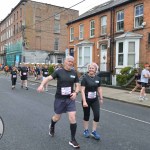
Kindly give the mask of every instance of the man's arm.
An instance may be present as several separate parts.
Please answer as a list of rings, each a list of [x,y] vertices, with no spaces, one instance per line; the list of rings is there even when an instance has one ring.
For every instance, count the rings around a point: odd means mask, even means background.
[[[38,92],[42,92],[44,89],[44,85],[50,81],[54,79],[53,78],[50,74],[50,76],[46,77],[41,83],[39,87],[37,89]]]

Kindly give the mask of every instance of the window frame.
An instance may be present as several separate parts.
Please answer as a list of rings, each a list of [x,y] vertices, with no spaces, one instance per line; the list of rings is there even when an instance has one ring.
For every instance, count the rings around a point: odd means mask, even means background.
[[[124,41],[123,43],[122,41],[118,43],[118,51],[117,55],[118,55],[117,65],[120,66],[124,66],[124,45]],[[119,64],[119,55],[123,55],[123,57],[122,64]],[[123,50],[122,48],[123,51],[121,52],[119,52],[119,44],[122,43],[123,45]]]
[[[59,51],[59,38],[55,38],[54,45],[54,51]],[[56,49],[56,47],[57,47],[57,48]]]
[[[136,5],[134,9],[134,28],[141,28],[142,26],[143,25],[136,26],[136,18],[138,18],[143,17],[143,21],[144,19],[144,5],[142,4],[138,4],[140,5]],[[137,16],[136,15],[136,8],[141,6],[142,6],[143,6],[143,14],[141,16],[141,14]]]
[[[90,38],[93,38],[95,35],[95,20],[91,20],[90,23]],[[92,28],[92,24],[93,22],[93,26]],[[92,35],[92,33],[93,33],[93,34]]]
[[[129,41],[128,44],[128,50],[127,57],[128,55],[127,59],[128,57],[127,65],[129,66],[133,66],[135,63],[135,47],[136,47],[135,43],[136,45],[135,41]],[[134,55],[134,63],[133,64],[129,64],[129,55]],[[134,43],[134,52],[129,52],[129,47],[130,43]]]
[[[74,40],[74,28],[72,27],[70,27],[70,42],[73,42]]]
[[[84,72],[87,71],[87,66],[86,64],[84,64],[85,62],[85,55],[86,53],[85,48],[87,48],[88,47],[90,51],[90,53],[89,58],[90,56],[88,64],[89,62],[89,65],[92,61],[92,45],[87,45],[85,46],[79,46],[78,49],[78,58],[77,65],[79,70],[77,71],[81,70],[79,71],[83,71],[84,69]],[[81,50],[81,56],[79,52],[79,51]],[[81,62],[80,64],[80,60],[81,58]],[[84,65],[85,65],[86,65],[85,67]]]
[[[116,31],[119,32],[123,32],[124,30],[124,11],[122,10],[120,11],[118,11],[116,17],[117,17],[116,20]],[[118,23],[120,23],[123,22],[123,29],[122,30],[118,30]],[[118,16],[119,14],[122,15],[119,13],[123,13],[123,19],[119,20],[118,21]]]
[[[84,36],[84,26],[85,25],[81,24],[79,26],[79,39],[82,40]],[[82,28],[81,29],[81,27],[82,27]],[[81,35],[82,35],[82,36],[81,37]]]
[[[101,19],[101,35],[106,35],[107,33],[107,16],[102,16]],[[104,30],[105,28],[105,33],[103,33],[103,27],[105,27]],[[106,20],[103,19],[106,18]],[[105,22],[104,23],[104,21],[105,21]]]

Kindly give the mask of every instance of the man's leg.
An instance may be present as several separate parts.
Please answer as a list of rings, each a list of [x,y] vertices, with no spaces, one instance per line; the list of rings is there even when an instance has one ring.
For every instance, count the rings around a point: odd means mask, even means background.
[[[77,126],[76,119],[76,111],[72,111],[74,112],[68,112],[68,115],[70,123],[71,137],[71,141],[69,141],[69,144],[75,148],[79,148],[80,147],[75,138]]]
[[[54,136],[55,130],[54,132],[56,122],[60,120],[61,116],[61,114],[55,114],[51,119],[51,124],[49,126],[49,134],[50,136]]]

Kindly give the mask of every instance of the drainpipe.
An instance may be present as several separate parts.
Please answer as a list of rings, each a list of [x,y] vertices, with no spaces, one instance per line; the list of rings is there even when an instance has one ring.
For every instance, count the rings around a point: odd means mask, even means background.
[[[111,11],[110,27],[110,39],[111,37],[110,45],[110,71],[113,75],[114,71],[114,64],[112,63],[114,63],[113,59],[114,53],[114,24],[115,16],[114,11],[114,7],[112,7],[110,11]]]

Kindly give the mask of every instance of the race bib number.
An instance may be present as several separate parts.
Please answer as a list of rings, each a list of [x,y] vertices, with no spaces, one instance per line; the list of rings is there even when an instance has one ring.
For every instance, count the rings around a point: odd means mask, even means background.
[[[25,73],[24,71],[23,75],[27,75],[26,71]]]
[[[64,95],[70,95],[71,93],[71,87],[62,87],[61,90],[61,94]]]
[[[13,78],[16,78],[18,76],[14,75],[13,74]]]
[[[89,99],[93,99],[96,98],[96,91],[94,92],[88,92],[88,97]]]
[[[49,73],[47,72],[43,73],[46,75]]]

